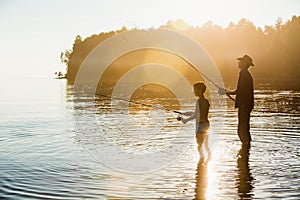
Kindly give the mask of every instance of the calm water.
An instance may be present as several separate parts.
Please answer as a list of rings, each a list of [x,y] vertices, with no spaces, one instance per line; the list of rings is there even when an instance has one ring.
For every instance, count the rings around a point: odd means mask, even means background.
[[[90,199],[215,199],[300,199],[300,91],[294,90],[276,90],[269,85],[260,85],[255,92],[256,106],[251,119],[251,127],[253,142],[250,149],[242,148],[236,134],[237,118],[237,112],[233,107],[232,102],[228,102],[225,121],[221,129],[212,127],[212,131],[218,138],[212,149],[211,159],[199,160],[193,136],[193,123],[184,125],[176,121],[175,113],[167,113],[166,127],[160,137],[149,137],[152,142],[142,142],[136,138],[116,135],[115,125],[110,123],[117,116],[122,118],[122,111],[116,115],[109,115],[109,108],[104,99],[97,103],[98,110],[96,117],[101,126],[106,125],[104,134],[109,141],[116,144],[124,151],[154,151],[165,146],[166,141],[172,140],[172,131],[184,126],[187,133],[191,134],[192,143],[177,161],[159,170],[136,175],[129,173],[122,173],[102,164],[95,157],[90,148],[93,144],[87,147],[82,135],[78,134],[76,124],[77,115],[85,111],[83,102],[74,101],[73,89],[66,84],[66,80],[55,80],[47,78],[12,78],[2,79],[0,101],[0,197],[15,199]],[[146,111],[140,110],[135,115],[137,119],[137,127],[144,126],[143,122],[148,123],[147,127],[151,127],[151,122],[147,121]],[[220,111],[212,109],[211,116],[217,118]],[[193,110],[193,103],[186,107]],[[84,129],[89,132],[88,124]],[[137,131],[135,127],[130,131]]]

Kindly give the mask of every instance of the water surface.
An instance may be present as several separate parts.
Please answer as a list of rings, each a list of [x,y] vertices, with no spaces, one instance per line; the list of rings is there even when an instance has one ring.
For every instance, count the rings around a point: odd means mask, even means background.
[[[223,128],[212,127],[212,132],[218,136],[217,144],[213,145],[211,159],[199,159],[194,139],[181,157],[170,165],[156,171],[136,175],[129,173],[122,173],[105,166],[94,157],[83,143],[82,138],[76,131],[76,115],[78,111],[74,107],[80,107],[82,102],[74,101],[74,97],[72,87],[67,85],[66,80],[55,80],[47,78],[37,77],[33,78],[8,78],[1,86],[0,113],[0,196],[13,199],[35,198],[42,199],[175,199],[299,199],[300,191],[300,90],[280,90],[268,85],[257,86],[255,91],[256,103],[251,120],[251,129],[253,141],[250,149],[242,148],[236,134],[237,120],[237,111],[233,107],[233,103],[229,101]],[[154,151],[158,148],[163,148],[166,142],[172,139],[172,132],[185,125],[193,140],[193,123],[184,125],[176,121],[174,113],[168,113],[163,134],[155,137],[148,136],[151,142],[143,143],[130,137],[115,138],[114,124],[110,124],[114,119],[109,118],[107,105],[103,99],[97,103],[97,120],[107,124],[106,130],[113,130],[106,133],[111,142],[115,142],[126,151]],[[146,122],[151,127],[144,110],[140,110],[137,114],[137,123]],[[219,110],[211,109],[211,117],[217,118]],[[190,103],[186,108],[192,110],[194,105]],[[91,128],[85,127],[87,131]],[[118,116],[122,115],[121,111]]]

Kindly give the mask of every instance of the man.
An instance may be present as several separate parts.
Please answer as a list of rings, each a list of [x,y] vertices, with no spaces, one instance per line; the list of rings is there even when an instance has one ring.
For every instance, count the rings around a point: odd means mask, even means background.
[[[253,108],[254,101],[253,86],[253,80],[252,76],[248,70],[249,66],[254,66],[253,61],[251,57],[247,55],[242,56],[244,57],[237,58],[238,62],[238,66],[240,70],[237,87],[238,88],[234,91],[227,91],[226,94],[229,95],[236,95],[235,106],[235,108],[238,108],[238,135],[243,145],[250,145],[251,140],[250,129],[250,114]]]

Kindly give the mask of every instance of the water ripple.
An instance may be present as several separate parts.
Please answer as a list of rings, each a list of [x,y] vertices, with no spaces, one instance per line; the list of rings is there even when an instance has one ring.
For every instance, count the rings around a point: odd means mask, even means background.
[[[64,85],[53,85],[53,95],[61,91],[60,95],[50,99],[47,91],[22,102],[18,99],[12,98],[1,101],[2,117],[0,123],[0,197],[15,199],[194,199],[198,197],[210,199],[298,199],[300,195],[300,126],[300,92],[288,90],[280,91],[270,89],[259,89],[255,91],[256,103],[251,120],[252,145],[246,154],[241,146],[236,132],[237,124],[237,112],[233,107],[233,102],[228,103],[227,111],[211,109],[211,118],[217,124],[222,113],[226,112],[224,124],[220,127],[212,126],[211,130],[218,141],[212,147],[211,159],[199,160],[196,144],[194,140],[194,124],[187,124],[186,135],[190,134],[193,140],[190,146],[177,161],[162,169],[154,172],[137,175],[119,173],[104,166],[92,157],[82,143],[84,139],[79,137],[76,133],[75,115],[80,115],[88,111],[95,111],[93,106],[87,98],[80,102],[73,95],[72,89]],[[149,134],[146,141],[131,137],[136,128],[128,127],[128,132],[120,137],[117,133],[118,129],[109,102],[110,101],[98,99],[95,103],[98,109],[95,113],[99,122],[104,124],[106,128],[105,137],[111,142],[130,152],[134,149],[143,152],[154,151],[158,148],[162,148],[175,137],[174,131],[184,125],[176,121],[176,115],[168,114],[162,134]],[[151,121],[147,121],[147,110],[138,111],[133,109],[132,113],[136,118],[137,126],[147,126],[151,128]],[[186,110],[193,110],[193,103],[185,105]],[[121,108],[118,113],[119,117],[126,114]],[[24,82],[26,88],[31,88],[29,83]],[[50,84],[48,80],[39,84]],[[94,130],[87,126],[86,131]],[[12,111],[11,103],[16,108]],[[74,113],[73,106],[77,109]],[[53,101],[61,98],[61,101]]]

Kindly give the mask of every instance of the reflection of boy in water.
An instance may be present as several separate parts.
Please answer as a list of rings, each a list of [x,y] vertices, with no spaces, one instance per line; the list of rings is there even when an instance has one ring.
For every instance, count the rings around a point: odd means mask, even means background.
[[[198,150],[201,156],[203,156],[202,147],[203,141],[207,152],[210,152],[208,145],[208,130],[210,126],[210,124],[208,118],[209,109],[210,105],[208,101],[204,96],[204,94],[206,90],[206,86],[201,82],[197,82],[199,83],[194,84],[194,91],[195,95],[199,98],[196,103],[196,107],[194,112],[193,113],[187,112],[188,113],[183,113],[183,115],[191,115],[191,116],[185,119],[181,119],[183,123],[185,123],[191,120],[196,119],[196,137],[198,145]]]

